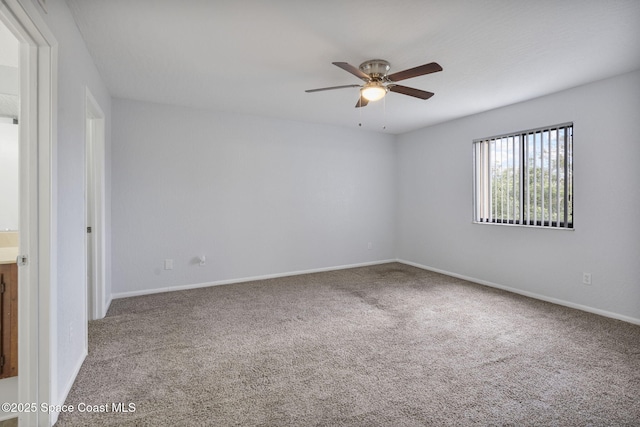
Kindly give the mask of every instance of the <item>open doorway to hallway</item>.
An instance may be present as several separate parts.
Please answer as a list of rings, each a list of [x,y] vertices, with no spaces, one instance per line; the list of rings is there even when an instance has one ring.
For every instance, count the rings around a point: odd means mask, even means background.
[[[86,240],[87,313],[89,321],[102,318],[106,315],[105,275],[105,259],[106,253],[105,242],[105,115],[90,91],[86,88],[86,102],[85,177],[86,225],[87,229]]]
[[[57,387],[55,371],[56,361],[56,349],[52,337],[56,324],[51,302],[56,296],[56,276],[55,261],[56,256],[55,219],[56,196],[53,177],[54,165],[53,159],[55,143],[55,115],[57,75],[57,42],[39,14],[35,4],[16,0],[1,0],[0,5],[0,22],[18,42],[18,121],[19,193],[17,279],[19,283],[17,294],[18,342],[17,356],[19,369],[15,402],[52,402],[52,391]],[[0,420],[17,416],[21,425],[45,426],[52,425],[55,414],[34,412],[10,412],[2,411]]]
[[[16,262],[20,250],[19,246],[20,214],[20,164],[19,125],[19,57],[20,45],[18,40],[0,20],[0,401],[5,402],[18,402],[18,268]],[[8,414],[0,414],[0,420],[14,415]]]

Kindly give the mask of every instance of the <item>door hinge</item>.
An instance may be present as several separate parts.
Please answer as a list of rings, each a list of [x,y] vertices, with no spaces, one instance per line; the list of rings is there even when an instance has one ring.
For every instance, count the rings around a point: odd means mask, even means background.
[[[2,281],[1,283],[0,281],[0,294],[6,293],[5,292],[6,290],[6,286],[3,280]]]
[[[28,262],[28,256],[26,255],[19,255],[16,260],[16,262],[18,265],[19,266],[26,266]]]
[[[5,357],[4,355],[0,355],[0,368],[2,368],[4,366],[5,362]]]
[[[92,233],[92,228],[93,227],[89,226],[87,228],[87,233]]]

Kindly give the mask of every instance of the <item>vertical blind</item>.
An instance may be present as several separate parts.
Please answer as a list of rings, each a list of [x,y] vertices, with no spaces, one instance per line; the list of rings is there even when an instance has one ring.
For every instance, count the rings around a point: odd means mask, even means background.
[[[573,228],[573,123],[567,123],[553,126],[474,140],[474,221],[480,223],[508,224],[560,228]]]

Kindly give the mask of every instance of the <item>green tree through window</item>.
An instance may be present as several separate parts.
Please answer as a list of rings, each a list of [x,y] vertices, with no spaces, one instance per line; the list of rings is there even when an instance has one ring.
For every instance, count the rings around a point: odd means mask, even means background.
[[[474,222],[566,228],[573,228],[573,189],[572,162],[573,124],[565,124],[551,127],[474,140]]]

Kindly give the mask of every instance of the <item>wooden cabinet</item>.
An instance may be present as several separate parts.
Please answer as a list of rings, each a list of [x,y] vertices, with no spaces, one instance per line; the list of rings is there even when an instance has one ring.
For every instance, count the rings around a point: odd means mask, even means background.
[[[18,298],[18,272],[16,263],[11,263],[7,264],[0,264],[0,317],[1,323],[0,362],[0,379],[18,375],[18,326],[17,322]]]

